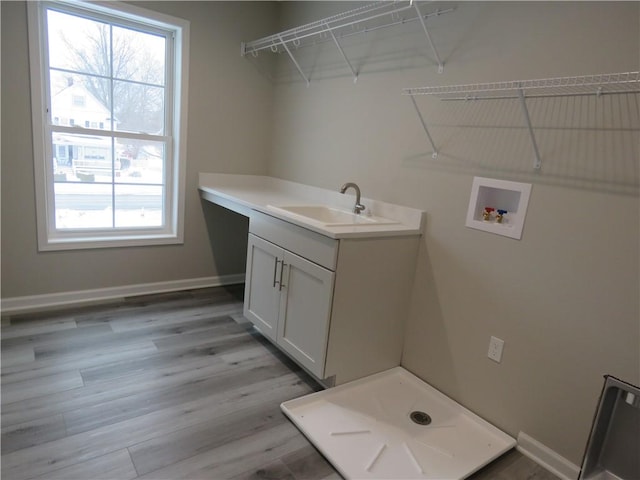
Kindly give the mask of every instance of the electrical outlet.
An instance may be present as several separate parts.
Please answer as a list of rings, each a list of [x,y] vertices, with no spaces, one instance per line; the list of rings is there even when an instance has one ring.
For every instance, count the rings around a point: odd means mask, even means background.
[[[491,336],[489,346],[488,353],[488,357],[498,363],[502,362],[501,361],[504,346],[504,342],[503,340],[493,336]]]

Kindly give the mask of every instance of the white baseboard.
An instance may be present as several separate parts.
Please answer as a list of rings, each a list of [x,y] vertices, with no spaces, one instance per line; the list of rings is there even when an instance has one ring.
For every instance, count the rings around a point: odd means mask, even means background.
[[[554,474],[564,480],[576,480],[580,472],[580,467],[576,465],[541,443],[521,431],[517,438],[517,450]]]
[[[176,291],[211,287],[243,283],[245,279],[245,274],[236,274],[223,276],[197,278],[171,281],[121,286],[97,289],[18,297],[6,298],[2,299],[0,309],[3,314],[28,312],[58,307],[96,303],[112,300],[119,300],[128,297]]]

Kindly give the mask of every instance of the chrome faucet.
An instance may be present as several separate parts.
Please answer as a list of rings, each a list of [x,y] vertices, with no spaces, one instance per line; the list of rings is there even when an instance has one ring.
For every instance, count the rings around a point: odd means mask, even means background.
[[[360,189],[357,184],[351,182],[347,182],[340,188],[340,193],[344,194],[348,188],[353,188],[356,193],[356,198],[355,205],[353,211],[356,214],[360,214],[366,207],[360,203],[361,197],[361,193]]]

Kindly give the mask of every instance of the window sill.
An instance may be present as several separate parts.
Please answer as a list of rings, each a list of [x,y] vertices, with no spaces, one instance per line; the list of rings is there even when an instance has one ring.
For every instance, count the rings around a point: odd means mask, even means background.
[[[114,236],[110,237],[88,235],[84,237],[75,236],[72,238],[62,238],[48,239],[39,242],[39,251],[50,251],[73,250],[92,249],[136,247],[160,245],[183,244],[185,240],[180,236],[169,234],[143,234],[139,235]]]

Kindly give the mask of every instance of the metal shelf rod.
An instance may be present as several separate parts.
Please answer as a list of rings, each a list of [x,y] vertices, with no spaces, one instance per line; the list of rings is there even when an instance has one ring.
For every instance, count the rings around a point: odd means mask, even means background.
[[[309,79],[306,77],[303,71],[293,55],[290,50],[282,39],[280,39],[282,45],[288,54],[292,61],[296,67],[299,73],[305,81],[307,86],[308,87],[310,83]]]
[[[533,168],[537,170],[541,169],[541,160],[534,132],[532,126],[523,90],[521,89],[518,91],[525,120],[531,139],[535,157],[534,164]]]
[[[412,95],[411,99],[414,107],[416,111],[424,130],[431,145],[433,150],[432,154],[432,158],[437,158],[438,152],[434,142],[429,132],[428,128],[414,97]]]
[[[354,83],[356,83],[358,78],[358,73],[355,71],[347,57],[338,40],[331,29],[330,30],[327,24],[327,28],[337,48],[351,71],[354,78],[353,79]]]
[[[443,72],[444,65],[439,56],[431,37],[425,22],[419,9],[419,8],[416,2],[414,5],[417,14],[417,18],[418,18],[426,36],[438,64],[438,74]]]

